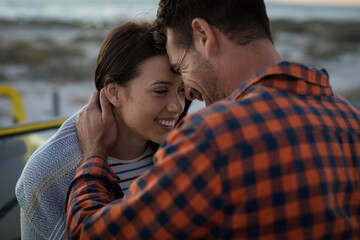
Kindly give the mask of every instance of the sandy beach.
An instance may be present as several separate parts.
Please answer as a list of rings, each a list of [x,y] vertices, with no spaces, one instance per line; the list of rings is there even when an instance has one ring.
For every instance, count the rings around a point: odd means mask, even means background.
[[[73,23],[29,21],[0,21],[0,84],[9,84],[18,90],[23,98],[28,122],[43,120],[53,117],[54,113],[53,106],[54,93],[60,97],[60,116],[68,116],[80,109],[87,101],[90,94],[94,89],[93,76],[97,55],[102,41],[111,28],[120,23],[94,24],[77,22]],[[342,22],[320,21],[299,22],[286,20],[277,20],[272,22],[275,44],[283,58],[290,61],[300,62],[314,67],[327,69],[331,77],[331,83],[336,92],[347,97],[355,106],[360,107],[360,39],[360,22]],[[11,124],[11,108],[6,99],[1,98],[0,111],[0,119],[1,125]],[[196,103],[193,112],[205,105]]]

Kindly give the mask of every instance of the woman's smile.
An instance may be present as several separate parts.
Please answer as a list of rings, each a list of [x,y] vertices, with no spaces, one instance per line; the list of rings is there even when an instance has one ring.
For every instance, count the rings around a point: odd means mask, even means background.
[[[177,120],[177,118],[156,118],[155,121],[161,128],[165,130],[170,131],[173,129]]]

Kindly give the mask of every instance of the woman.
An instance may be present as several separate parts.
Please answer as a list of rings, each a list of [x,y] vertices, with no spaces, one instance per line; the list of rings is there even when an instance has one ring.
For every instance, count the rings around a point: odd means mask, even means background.
[[[119,184],[125,195],[129,186],[133,180],[152,166],[152,157],[158,146],[167,136],[179,119],[181,114],[186,113],[189,103],[185,106],[184,88],[181,78],[170,71],[170,64],[165,50],[156,48],[153,42],[149,24],[128,22],[115,28],[108,34],[103,42],[99,52],[95,74],[95,84],[98,91],[103,88],[107,97],[112,104],[115,118],[117,122],[118,138],[109,155],[109,165],[120,178]],[[66,192],[82,157],[76,134],[75,122],[79,113],[76,113],[65,122],[55,135],[36,151],[28,161],[16,186],[16,194],[21,210],[21,231],[22,239],[65,239],[65,218],[64,208]]]

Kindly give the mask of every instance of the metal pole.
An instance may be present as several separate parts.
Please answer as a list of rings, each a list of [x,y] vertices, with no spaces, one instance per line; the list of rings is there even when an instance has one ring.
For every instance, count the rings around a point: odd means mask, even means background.
[[[53,93],[53,114],[55,117],[60,115],[60,99],[59,92],[56,90],[54,90]]]

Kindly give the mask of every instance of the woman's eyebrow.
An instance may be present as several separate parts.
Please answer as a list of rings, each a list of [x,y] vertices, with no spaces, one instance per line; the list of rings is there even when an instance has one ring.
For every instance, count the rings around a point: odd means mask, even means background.
[[[174,82],[166,81],[159,81],[152,83],[151,86],[160,84],[163,85],[171,85],[172,87],[173,83]]]

